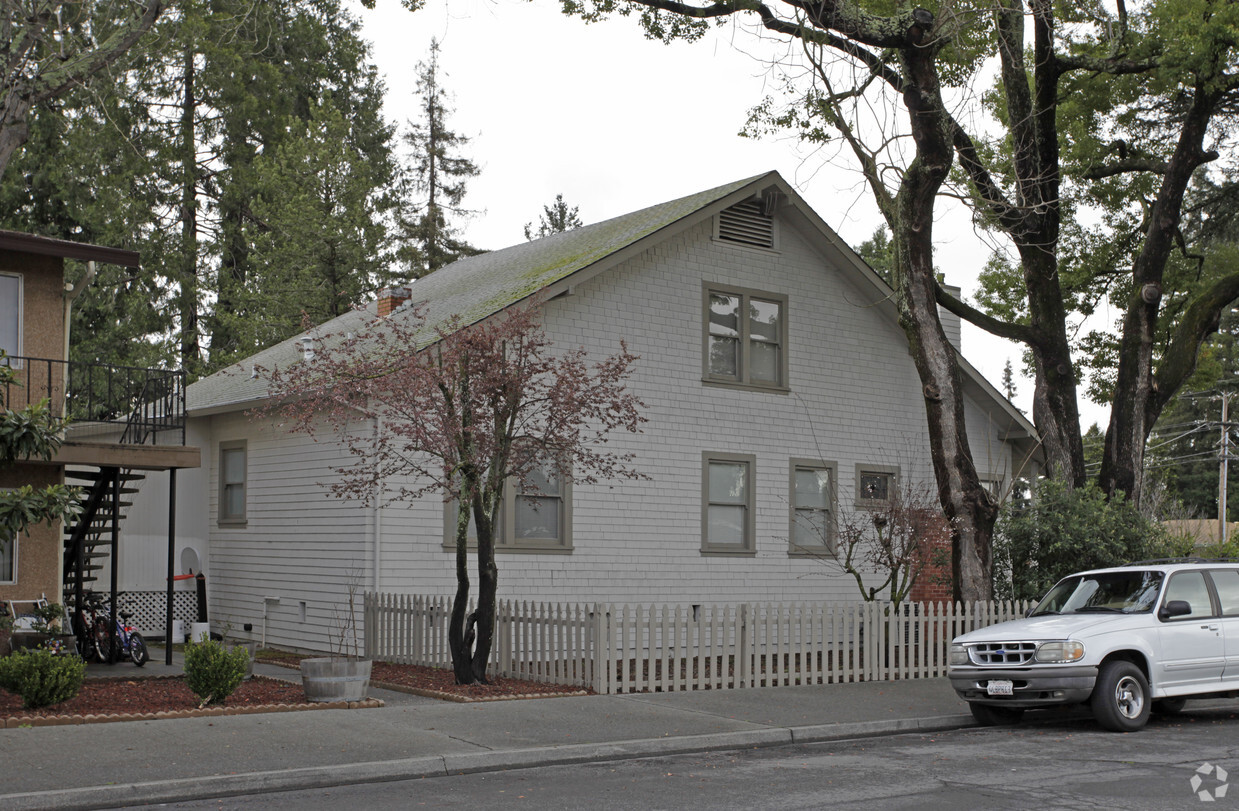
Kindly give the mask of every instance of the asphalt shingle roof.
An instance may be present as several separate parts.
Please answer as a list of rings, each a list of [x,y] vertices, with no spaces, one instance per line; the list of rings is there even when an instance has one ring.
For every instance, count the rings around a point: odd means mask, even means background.
[[[429,341],[437,326],[456,316],[465,324],[475,323],[540,291],[558,281],[599,262],[734,193],[765,178],[778,177],[774,172],[738,181],[574,230],[463,259],[413,282],[411,304],[422,304],[426,321],[422,333]],[[267,382],[250,374],[254,366],[269,368],[288,365],[298,360],[297,336],[259,352],[245,360],[192,384],[186,392],[190,414],[252,403],[266,398]],[[316,327],[314,334],[361,332],[375,317],[373,312],[353,311]],[[408,305],[394,312],[390,318],[407,317],[414,311]]]

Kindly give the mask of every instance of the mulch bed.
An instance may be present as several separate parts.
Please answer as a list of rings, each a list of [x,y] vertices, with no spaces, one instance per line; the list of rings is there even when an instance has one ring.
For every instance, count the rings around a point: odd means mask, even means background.
[[[307,703],[301,685],[259,676],[243,682],[222,704],[199,707],[200,701],[189,689],[183,676],[158,677],[116,678],[94,678],[85,680],[77,696],[59,704],[35,709],[23,708],[20,696],[0,690],[0,728],[139,720],[152,720],[283,711],[356,708],[382,706],[382,701]]]
[[[592,694],[592,690],[578,687],[508,678],[490,677],[490,684],[457,685],[452,670],[407,664],[399,664],[375,661],[372,665],[370,686],[459,702],[488,701],[569,696]],[[299,666],[300,655],[264,652],[259,654],[258,661],[295,668]]]
[[[555,697],[592,694],[592,690],[577,687],[507,678],[491,677],[490,684],[457,685],[452,671],[439,668],[381,662],[374,662],[372,666],[371,685],[458,702],[508,700],[513,699]]]
[[[0,689],[0,728],[53,723],[68,724],[232,714],[383,706],[383,702],[372,699],[362,702],[308,703],[301,684],[260,676],[245,681],[223,704],[198,709],[199,700],[191,693],[182,676],[143,677],[88,678],[75,698],[49,708],[23,709],[20,697]],[[492,678],[488,685],[456,685],[451,670],[409,665],[374,662],[370,686],[454,701],[488,701],[589,694],[585,689],[513,679]],[[302,656],[263,651],[257,661],[297,668]]]

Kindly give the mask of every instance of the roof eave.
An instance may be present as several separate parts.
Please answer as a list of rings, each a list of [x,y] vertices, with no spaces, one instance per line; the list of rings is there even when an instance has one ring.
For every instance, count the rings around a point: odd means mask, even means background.
[[[46,237],[22,232],[0,230],[0,249],[26,253],[89,261],[95,261],[130,268],[140,268],[140,254],[134,251]]]

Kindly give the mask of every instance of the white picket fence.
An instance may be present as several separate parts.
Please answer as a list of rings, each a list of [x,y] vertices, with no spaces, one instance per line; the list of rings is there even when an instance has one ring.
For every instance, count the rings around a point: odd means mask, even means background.
[[[837,603],[674,605],[569,604],[499,601],[490,672],[497,676],[588,687],[599,693],[724,689],[936,677],[946,675],[949,640],[968,631],[1024,615],[1029,603]],[[366,655],[382,661],[451,667],[447,630],[452,598],[368,592],[365,596]]]

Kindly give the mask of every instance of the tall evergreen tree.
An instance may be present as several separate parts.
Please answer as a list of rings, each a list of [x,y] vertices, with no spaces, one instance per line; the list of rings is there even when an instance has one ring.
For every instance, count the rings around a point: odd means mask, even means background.
[[[29,134],[29,118],[33,110],[88,82],[117,62],[149,31],[166,6],[158,0],[149,0],[143,6],[125,2],[70,3],[66,2],[5,3],[0,15],[0,44],[6,63],[0,86],[0,174],[4,173],[14,152],[26,142]]]
[[[1013,400],[1017,392],[1014,380],[1013,369],[1010,359],[1006,361],[1003,371],[1001,382],[1004,395],[1008,400]]]
[[[348,120],[329,96],[312,109],[309,122],[290,116],[287,128],[300,136],[287,139],[270,154],[260,155],[253,165],[260,193],[252,203],[252,214],[265,228],[249,246],[254,262],[245,286],[234,289],[232,308],[215,314],[215,319],[237,339],[240,351],[247,353],[300,332],[303,314],[316,324],[333,318],[373,297],[375,291],[392,283],[387,222],[395,201],[387,186],[392,170],[387,153],[372,157],[358,146],[358,140],[370,137],[372,131],[358,132],[357,122]],[[215,364],[227,361],[213,352]]]
[[[460,238],[459,227],[450,220],[472,213],[461,206],[468,180],[481,172],[473,162],[458,153],[471,139],[450,129],[447,123],[452,111],[449,93],[441,84],[438,41],[432,39],[429,59],[417,65],[417,94],[421,99],[419,119],[409,121],[410,130],[404,139],[413,149],[411,183],[414,198],[402,220],[404,243],[400,255],[411,277],[420,277],[456,260],[480,252]]]
[[[326,96],[352,127],[350,161],[367,164],[360,174],[374,184],[373,196],[388,194],[395,174],[391,130],[380,117],[382,87],[356,20],[342,10],[341,0],[285,0],[260,4],[239,0],[181,0],[129,56],[126,69],[99,76],[90,92],[69,91],[55,109],[35,109],[31,122],[31,139],[0,186],[0,223],[7,227],[137,249],[142,253],[144,268],[138,275],[107,266],[75,306],[73,358],[140,365],[181,364],[194,375],[213,370],[238,355],[259,349],[257,334],[237,335],[235,327],[254,314],[251,288],[266,281],[255,276],[254,243],[271,229],[252,211],[255,200],[281,196],[271,186],[279,177],[293,183],[292,173],[261,174],[254,168],[260,156],[275,156],[289,141],[306,138],[314,129],[305,124]],[[288,308],[314,310],[309,302],[293,302]]]

